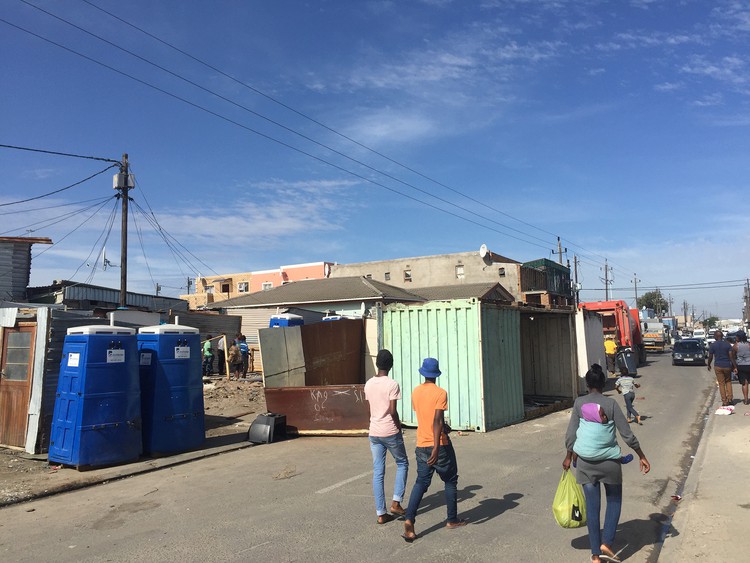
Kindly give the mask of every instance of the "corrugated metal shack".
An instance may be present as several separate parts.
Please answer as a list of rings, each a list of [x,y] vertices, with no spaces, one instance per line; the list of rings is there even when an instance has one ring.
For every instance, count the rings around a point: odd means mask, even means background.
[[[108,319],[93,318],[89,312],[67,312],[58,307],[24,305],[17,307],[0,308],[0,345],[3,351],[2,364],[5,371],[9,366],[11,377],[0,378],[0,445],[23,448],[26,452],[34,454],[47,452],[48,448],[63,345],[69,327],[97,324],[108,324]]]
[[[26,302],[26,291],[30,278],[31,256],[31,245],[36,244],[52,244],[52,240],[45,237],[0,237],[0,286],[0,300]]]

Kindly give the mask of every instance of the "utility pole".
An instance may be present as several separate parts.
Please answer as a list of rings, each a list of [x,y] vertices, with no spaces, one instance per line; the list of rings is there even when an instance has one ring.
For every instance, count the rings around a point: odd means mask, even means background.
[[[686,300],[684,300],[683,303],[683,315],[685,326],[686,328],[687,326],[688,320],[688,304]]]
[[[553,254],[557,254],[558,258],[559,264],[563,265],[563,252],[567,253],[567,249],[566,247],[563,251],[563,248],[561,244],[561,239],[558,235],[557,240],[557,252],[553,251]]]
[[[642,281],[637,278],[637,274],[634,273],[633,283],[634,283],[635,303],[635,307],[639,309],[638,300],[638,296],[637,285],[639,281]]]
[[[187,280],[187,282],[186,286],[187,290],[187,294],[190,294],[190,290],[192,285],[192,281],[190,277],[188,275]]]
[[[671,296],[671,294],[668,294],[669,313],[669,316],[672,317],[673,315],[672,304],[673,306],[673,299]]]
[[[120,167],[120,173],[115,175],[114,180],[114,189],[119,191],[118,197],[122,200],[121,246],[121,264],[120,293],[119,308],[126,308],[127,280],[127,245],[128,223],[128,204],[129,200],[128,191],[134,187],[132,177],[129,173],[128,153],[124,153]]]
[[[578,265],[579,261],[576,255],[574,255],[574,278],[575,298],[576,310],[580,302],[579,299],[579,295],[580,289],[579,291],[578,274]]]
[[[609,277],[609,273],[612,268],[608,266],[608,262],[605,257],[604,275],[605,293],[605,301],[609,301],[609,286],[612,282]]]

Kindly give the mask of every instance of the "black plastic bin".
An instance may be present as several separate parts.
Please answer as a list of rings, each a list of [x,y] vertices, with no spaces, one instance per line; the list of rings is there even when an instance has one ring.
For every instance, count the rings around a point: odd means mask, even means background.
[[[631,349],[627,348],[626,349],[619,351],[616,356],[616,364],[618,371],[617,375],[621,375],[623,367],[627,369],[627,374],[633,376],[637,375],[637,356]]]

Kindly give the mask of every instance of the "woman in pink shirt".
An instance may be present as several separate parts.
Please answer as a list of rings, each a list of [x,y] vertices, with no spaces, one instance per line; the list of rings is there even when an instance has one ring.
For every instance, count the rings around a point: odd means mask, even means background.
[[[401,505],[405,492],[408,470],[408,462],[401,428],[401,424],[396,405],[401,396],[400,388],[397,382],[388,376],[389,372],[393,365],[393,357],[389,350],[379,350],[376,360],[377,374],[365,383],[365,398],[369,402],[370,414],[369,439],[373,460],[373,488],[378,524],[384,524],[394,519],[393,514],[401,516],[406,512]],[[386,452],[390,452],[396,462],[397,468],[393,498],[389,514],[386,508],[384,485]]]

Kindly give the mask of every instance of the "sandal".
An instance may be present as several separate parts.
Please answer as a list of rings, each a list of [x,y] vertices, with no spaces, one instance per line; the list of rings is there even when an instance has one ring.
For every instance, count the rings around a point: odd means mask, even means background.
[[[390,514],[387,513],[382,515],[378,516],[377,523],[380,525],[385,524],[394,520],[396,518]]]

